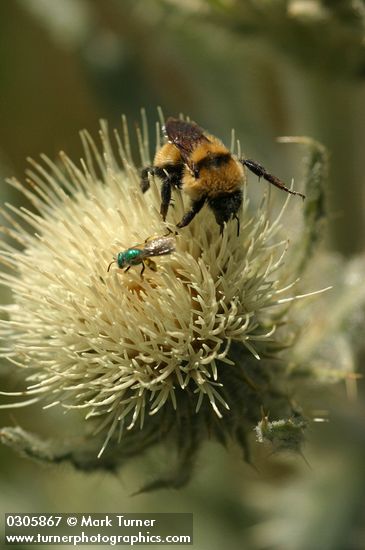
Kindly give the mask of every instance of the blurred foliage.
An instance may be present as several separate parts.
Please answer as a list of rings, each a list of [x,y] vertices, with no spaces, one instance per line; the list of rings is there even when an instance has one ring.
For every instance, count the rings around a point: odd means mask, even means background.
[[[134,124],[141,106],[154,113],[159,104],[167,114],[185,113],[229,144],[231,127],[235,128],[245,154],[262,162],[286,181],[300,180],[306,168],[302,164],[302,149],[277,145],[273,139],[279,135],[309,135],[329,148],[329,247],[343,255],[363,254],[365,230],[363,148],[365,133],[365,32],[365,8],[363,0],[67,0],[13,0],[0,3],[0,175],[22,175],[27,155],[36,156],[42,151],[53,157],[63,148],[75,159],[82,155],[77,131],[85,126],[95,135],[100,117],[106,117],[116,127],[123,111]],[[311,445],[302,450],[312,468],[302,465],[265,454],[257,457],[258,474],[241,462],[241,457],[209,445],[200,456],[194,483],[177,494],[165,492],[131,498],[127,495],[139,484],[140,464],[120,474],[118,481],[101,473],[86,477],[65,467],[50,470],[20,459],[2,447],[1,490],[1,511],[63,511],[178,510],[195,512],[195,548],[277,548],[281,550],[360,550],[365,546],[364,473],[365,445],[363,380],[358,380],[358,402],[347,399],[343,386],[320,392],[315,387],[307,398],[309,403],[329,403],[326,412],[332,422],[312,425]],[[347,353],[351,363],[358,349],[362,368],[364,319],[360,293],[363,279],[363,256],[353,259],[348,266],[341,256],[332,256],[313,261],[313,284],[316,289],[322,261],[327,265],[320,283],[338,285],[334,298],[319,302],[317,313],[302,311],[308,326],[307,353],[318,351],[319,362],[324,355],[329,368],[331,353]],[[40,430],[63,429],[59,419],[34,411],[12,413],[13,422],[31,431],[38,422]],[[264,184],[249,176],[250,193],[260,195]],[[5,185],[1,189],[3,199],[18,202],[19,196]],[[1,413],[1,425],[9,424],[9,413]],[[356,387],[355,380],[346,380],[351,395]],[[291,220],[290,235],[296,233],[295,220]],[[152,463],[170,457],[151,456]]]

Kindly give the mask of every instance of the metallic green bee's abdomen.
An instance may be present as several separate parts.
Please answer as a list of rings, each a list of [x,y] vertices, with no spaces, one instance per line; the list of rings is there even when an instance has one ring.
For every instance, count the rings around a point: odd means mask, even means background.
[[[132,249],[132,248],[122,252],[118,253],[117,259],[118,267],[122,268],[128,265],[136,265],[142,262],[140,257],[142,253],[142,251],[138,249]]]

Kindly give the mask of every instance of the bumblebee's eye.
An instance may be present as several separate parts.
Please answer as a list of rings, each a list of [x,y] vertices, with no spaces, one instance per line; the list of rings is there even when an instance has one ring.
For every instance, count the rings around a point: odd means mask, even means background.
[[[193,175],[195,179],[198,179],[200,175],[199,170],[196,168],[194,168],[193,171]]]

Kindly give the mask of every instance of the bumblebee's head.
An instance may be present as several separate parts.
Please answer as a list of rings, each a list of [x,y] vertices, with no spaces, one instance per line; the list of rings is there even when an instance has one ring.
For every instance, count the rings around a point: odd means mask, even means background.
[[[236,218],[238,224],[237,229],[237,235],[239,235],[239,218],[237,214],[241,206],[242,202],[242,190],[237,190],[230,193],[226,193],[213,198],[208,199],[208,203],[214,214],[217,223],[221,229],[221,234],[223,231],[224,223],[229,221],[232,218]]]

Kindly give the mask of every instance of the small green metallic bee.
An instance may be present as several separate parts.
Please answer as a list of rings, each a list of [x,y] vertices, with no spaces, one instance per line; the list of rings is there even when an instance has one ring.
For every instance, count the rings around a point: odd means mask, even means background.
[[[126,267],[125,272],[126,272],[133,266],[142,264],[142,269],[140,273],[142,279],[146,265],[152,270],[157,271],[156,263],[149,257],[160,256],[170,254],[175,251],[175,239],[170,236],[160,236],[158,237],[148,237],[143,244],[138,244],[124,251],[119,252],[113,261],[109,265],[107,271],[109,272],[110,268],[113,263],[117,263],[118,268],[122,269]]]

